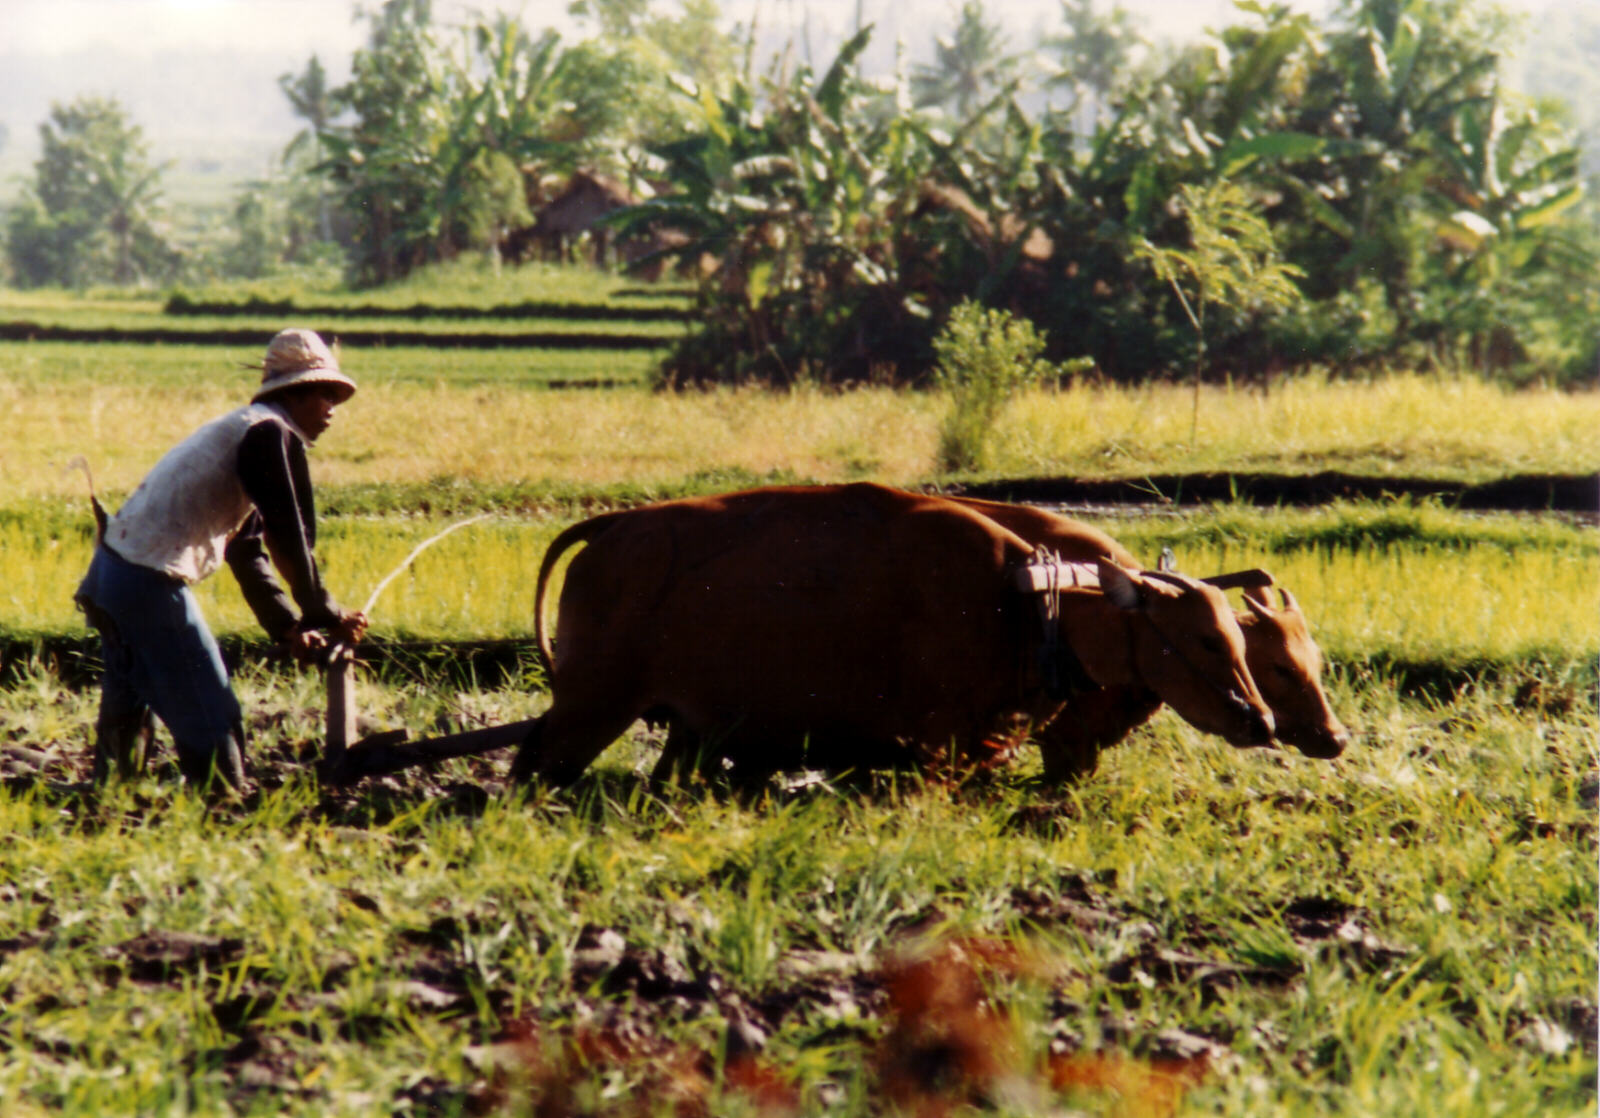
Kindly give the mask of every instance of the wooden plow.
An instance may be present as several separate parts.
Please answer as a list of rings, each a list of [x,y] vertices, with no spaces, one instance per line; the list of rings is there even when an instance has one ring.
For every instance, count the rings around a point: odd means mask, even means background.
[[[456,757],[476,755],[520,743],[538,722],[537,718],[411,742],[406,729],[387,730],[358,740],[354,645],[339,642],[328,649],[324,662],[327,707],[324,751],[317,770],[325,783],[347,786],[369,777],[380,776]],[[361,612],[369,614],[381,592],[428,547],[457,530],[488,516],[484,514],[455,523],[417,546],[372,592]]]
[[[369,777],[380,776],[456,757],[477,755],[522,742],[539,720],[532,719],[410,742],[406,729],[387,730],[356,741],[356,711],[353,648],[342,644],[333,646],[325,668],[327,691],[327,719],[324,751],[318,767],[322,781],[337,785],[351,785]]]

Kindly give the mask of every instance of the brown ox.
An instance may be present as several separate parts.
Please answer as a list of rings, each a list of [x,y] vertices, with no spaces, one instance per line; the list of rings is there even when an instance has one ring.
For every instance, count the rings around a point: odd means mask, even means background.
[[[1047,737],[1061,704],[1044,694],[1033,655],[1042,635],[1035,597],[1014,589],[1017,570],[1033,556],[1029,544],[985,516],[946,501],[860,483],[844,487],[778,488],[670,502],[598,516],[561,532],[545,554],[536,589],[536,625],[554,700],[518,752],[512,775],[568,783],[640,716],[669,723],[668,755],[713,754],[753,773],[804,765],[834,768],[872,767],[953,754],[964,763],[981,763],[995,727],[1024,719]],[[1182,577],[1146,575],[1101,562],[1097,574],[1102,588],[1061,591],[1058,632],[1096,683],[1152,691],[1195,725],[1241,745],[1269,740],[1272,721],[1243,662],[1243,637],[1221,591]],[[562,553],[580,543],[562,588],[554,651],[545,634],[544,607],[548,582]]]
[[[1335,715],[1321,685],[1322,657],[1296,600],[1280,587],[1281,608],[1273,608],[1259,589],[1245,589],[1247,612],[1236,615],[1245,639],[1247,666],[1275,720],[1275,736],[1313,758],[1336,758],[1348,744],[1348,732]],[[1155,712],[1162,702],[1152,691],[1115,686],[1073,697],[1071,718],[1045,754],[1046,777],[1060,779],[1093,771],[1102,748],[1116,743]],[[1074,519],[1036,508],[968,498],[946,498],[986,516],[1038,548],[1048,549],[1065,561],[1090,562],[1103,558],[1132,570],[1141,566],[1131,553],[1106,533]]]

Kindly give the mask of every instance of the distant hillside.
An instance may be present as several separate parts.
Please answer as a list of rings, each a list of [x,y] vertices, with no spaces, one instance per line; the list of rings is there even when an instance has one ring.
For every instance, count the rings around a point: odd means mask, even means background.
[[[44,58],[0,50],[0,120],[9,136],[0,153],[0,201],[9,201],[17,190],[17,176],[30,176],[38,151],[38,130],[55,102],[68,102],[83,94],[114,96],[128,109],[132,120],[143,128],[156,159],[177,161],[166,186],[172,202],[209,201],[228,192],[234,182],[261,175],[300,127],[276,83],[279,74],[302,67],[305,60],[223,47],[212,51],[168,50],[142,58],[102,47]],[[348,59],[328,59],[329,68],[346,66]]]

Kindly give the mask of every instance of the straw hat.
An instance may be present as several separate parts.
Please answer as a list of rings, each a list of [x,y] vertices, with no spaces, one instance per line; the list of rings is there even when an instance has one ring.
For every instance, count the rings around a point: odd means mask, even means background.
[[[252,404],[286,389],[308,383],[329,383],[342,386],[346,400],[356,391],[355,382],[340,370],[336,355],[316,333],[308,329],[290,328],[279,332],[270,342],[261,365],[246,366],[261,369],[263,373],[261,385],[252,398]]]

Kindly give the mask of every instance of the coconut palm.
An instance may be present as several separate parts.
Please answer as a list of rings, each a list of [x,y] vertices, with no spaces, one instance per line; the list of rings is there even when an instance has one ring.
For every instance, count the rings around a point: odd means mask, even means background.
[[[1127,83],[1133,59],[1142,42],[1129,12],[1114,2],[1108,10],[1098,10],[1094,0],[1061,0],[1062,31],[1045,37],[1041,46],[1056,59],[1057,70],[1046,83],[1052,88],[1068,90],[1072,96],[1069,109],[1078,119],[1079,132],[1087,134],[1106,119],[1110,101],[1120,84]]]
[[[288,161],[301,151],[309,147],[313,166],[320,165],[323,155],[323,138],[341,107],[341,102],[334,89],[328,85],[326,72],[317,55],[313,54],[300,75],[286,73],[280,76],[279,85],[296,115],[304,119],[309,126],[297,133],[285,150],[283,160]],[[332,240],[330,208],[324,181],[319,179],[317,193],[319,234],[323,241]]]
[[[1017,69],[1017,60],[1006,52],[1006,38],[998,23],[987,21],[982,3],[977,0],[965,0],[952,35],[936,37],[934,64],[913,66],[911,81],[912,92],[916,105],[953,107],[960,121],[969,121],[973,109],[1011,81]]]

